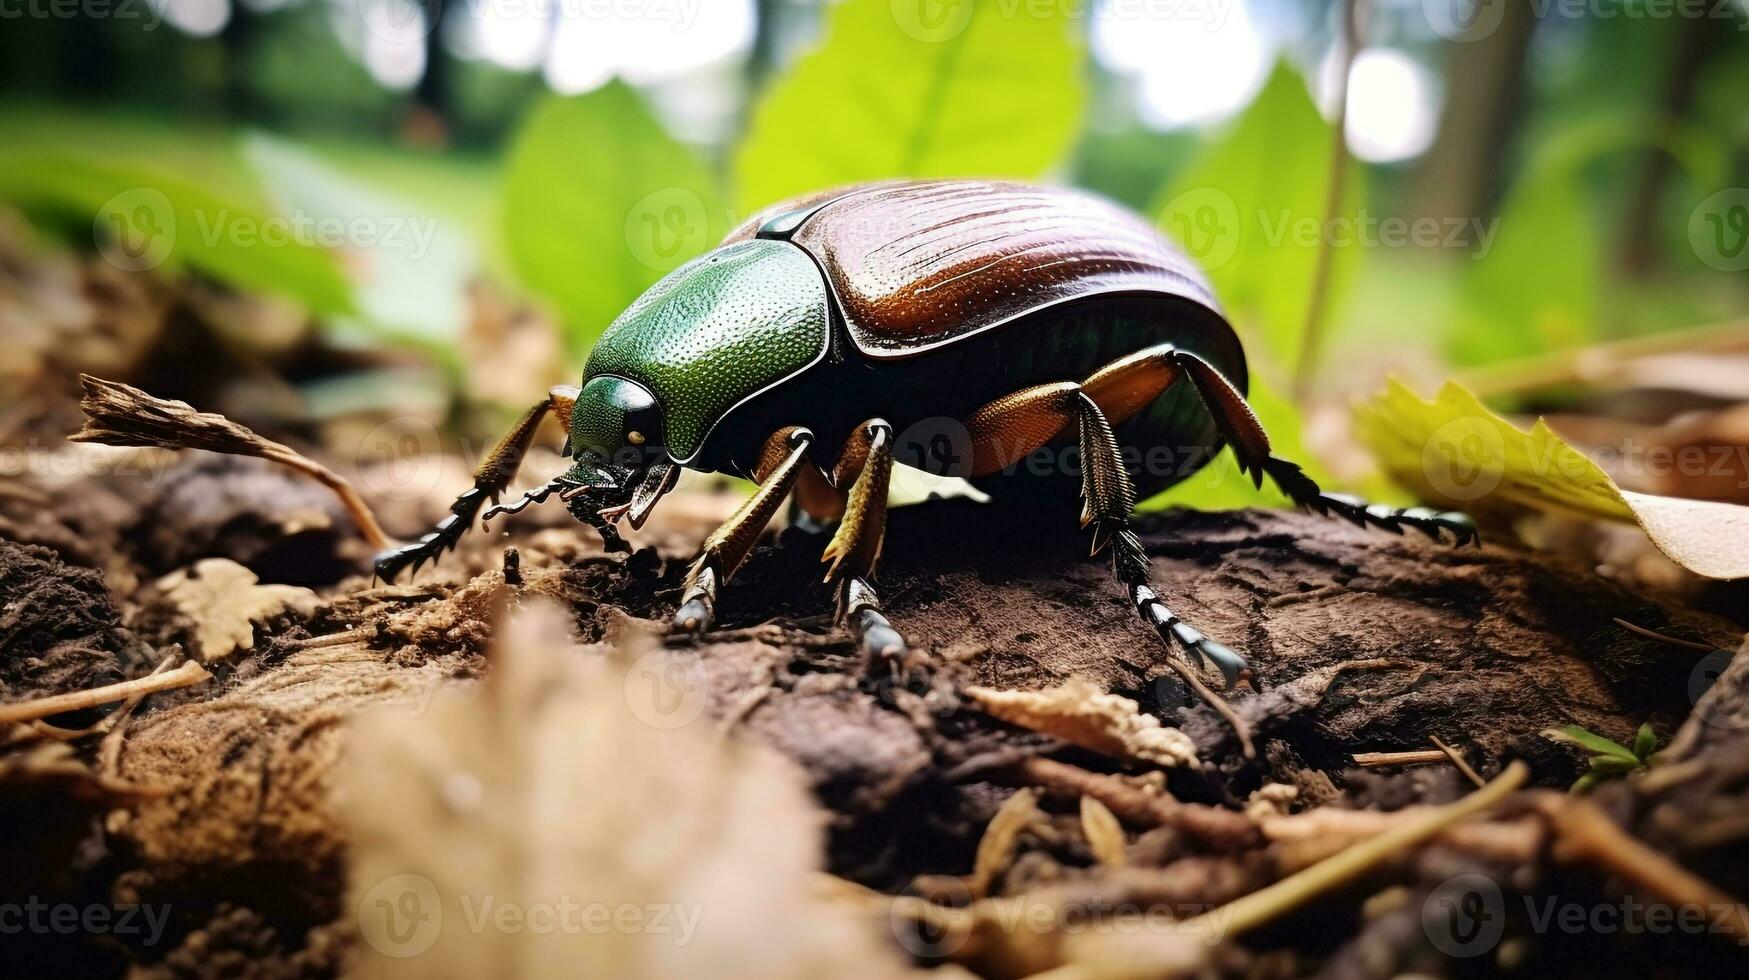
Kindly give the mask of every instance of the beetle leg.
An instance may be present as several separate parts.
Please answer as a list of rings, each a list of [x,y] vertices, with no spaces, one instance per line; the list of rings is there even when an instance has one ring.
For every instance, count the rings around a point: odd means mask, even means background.
[[[760,486],[726,523],[722,524],[706,541],[689,570],[678,609],[672,621],[675,632],[698,633],[707,630],[713,622],[717,588],[737,570],[808,464],[807,451],[814,438],[810,430],[791,426],[773,434],[767,441],[756,473]]]
[[[1084,509],[1081,523],[1094,529],[1094,554],[1112,544],[1113,571],[1139,615],[1171,645],[1178,645],[1198,667],[1212,660],[1230,688],[1250,671],[1242,655],[1206,637],[1167,608],[1150,584],[1150,559],[1129,525],[1134,493],[1112,428],[1096,401],[1083,392],[1078,405],[1080,450],[1082,455]]]
[[[1129,525],[1135,494],[1104,406],[1108,404],[1127,418],[1170,385],[1180,372],[1172,360],[1173,348],[1165,345],[1124,358],[1095,373],[1085,384],[1063,382],[1038,385],[995,400],[973,413],[965,422],[970,435],[974,477],[998,471],[1071,429],[1078,437],[1082,460],[1083,526],[1092,527],[1094,555],[1111,546],[1114,573],[1141,617],[1169,643],[1182,648],[1198,667],[1212,659],[1231,687],[1248,670],[1243,657],[1187,624],[1162,603],[1149,581],[1150,560]]]
[[[374,561],[375,573],[387,581],[391,581],[409,565],[415,574],[420,566],[456,546],[461,538],[471,527],[482,506],[489,501],[496,501],[514,477],[543,419],[550,412],[569,428],[570,417],[579,389],[575,386],[554,386],[546,399],[528,409],[487,454],[475,472],[473,486],[452,502],[450,515],[417,541],[379,554]]]
[[[1351,495],[1326,492],[1296,464],[1273,454],[1269,438],[1243,397],[1217,369],[1189,352],[1179,351],[1176,355],[1235,454],[1242,471],[1248,473],[1259,486],[1265,473],[1296,504],[1325,516],[1339,516],[1361,527],[1372,526],[1400,535],[1405,527],[1419,531],[1436,541],[1443,540],[1442,534],[1450,534],[1454,545],[1481,544],[1475,523],[1466,515],[1420,507],[1401,508],[1372,504]]]
[[[882,612],[877,591],[870,581],[879,558],[886,529],[888,484],[892,468],[893,428],[883,419],[871,419],[848,441],[834,467],[832,481],[839,485],[855,476],[845,499],[843,517],[821,560],[830,564],[825,581],[837,583],[837,618],[852,631],[864,656],[892,658],[904,653],[907,645]]]

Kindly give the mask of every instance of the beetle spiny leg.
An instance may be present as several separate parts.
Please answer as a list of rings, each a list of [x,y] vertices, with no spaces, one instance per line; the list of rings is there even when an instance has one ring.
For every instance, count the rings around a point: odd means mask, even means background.
[[[1200,669],[1211,660],[1220,671],[1228,689],[1235,687],[1241,679],[1250,678],[1251,672],[1248,663],[1241,654],[1211,639],[1173,613],[1160,599],[1157,593],[1148,585],[1136,584],[1131,588],[1131,599],[1142,618],[1157,631],[1168,644],[1182,648],[1190,661]]]
[[[414,542],[379,554],[373,564],[376,575],[391,583],[403,570],[411,569],[414,575],[425,562],[435,560],[444,552],[453,549],[471,526],[476,515],[489,498],[486,490],[476,487],[462,493],[451,505],[451,514],[438,523],[433,530]]]
[[[1453,546],[1480,545],[1480,535],[1473,520],[1460,512],[1440,511],[1424,507],[1399,508],[1378,504],[1370,504],[1361,498],[1347,494],[1324,492],[1297,464],[1271,455],[1267,464],[1270,475],[1280,489],[1296,503],[1323,516],[1338,516],[1358,526],[1378,528],[1399,535],[1407,528],[1413,528],[1437,542],[1445,542],[1444,534],[1450,534]]]

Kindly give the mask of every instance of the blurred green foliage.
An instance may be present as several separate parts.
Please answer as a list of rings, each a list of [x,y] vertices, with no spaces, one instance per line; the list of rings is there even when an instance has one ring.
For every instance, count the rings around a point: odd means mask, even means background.
[[[317,314],[343,314],[353,311],[352,297],[335,255],[291,236],[274,233],[274,216],[162,172],[57,154],[22,154],[0,159],[0,199],[14,203],[45,224],[73,227],[75,236],[95,240],[113,262],[125,268],[188,268],[236,287],[290,297]]]
[[[629,302],[668,271],[714,244],[727,232],[727,218],[715,175],[693,152],[670,138],[631,89],[616,81],[586,96],[549,98],[533,111],[511,145],[504,187],[504,229],[509,252],[524,283],[550,300],[560,312],[575,350],[582,353]]]
[[[735,153],[739,206],[744,213],[793,195],[847,183],[892,177],[979,176],[1037,178],[1062,162],[1078,131],[1085,93],[1083,56],[1061,4],[1037,15],[1016,16],[997,4],[896,4],[886,0],[848,0],[829,11],[824,42],[771,85],[755,109],[749,134]],[[943,18],[938,22],[926,19],[931,9]]]
[[[28,23],[0,40],[0,84],[64,97],[47,82],[62,66],[41,48],[95,52],[76,65],[75,89],[150,77],[157,111],[176,114],[174,126],[143,112],[9,102],[0,119],[0,202],[11,202],[81,246],[106,245],[104,222],[126,235],[140,188],[161,194],[177,229],[166,266],[296,299],[334,327],[369,330],[432,350],[453,350],[473,277],[517,284],[557,313],[575,358],[645,288],[761,207],[796,193],[883,177],[984,176],[1075,182],[1135,206],[1204,264],[1252,359],[1252,400],[1283,455],[1310,460],[1285,380],[1300,355],[1319,257],[1332,247],[1325,393],[1346,389],[1352,359],[1435,369],[1490,366],[1610,338],[1720,319],[1743,309],[1744,279],[1709,267],[1690,242],[1691,213],[1712,192],[1749,182],[1748,56],[1704,56],[1682,92],[1667,84],[1702,28],[1729,42],[1739,25],[1558,16],[1538,26],[1490,192],[1471,217],[1491,228],[1483,249],[1389,247],[1364,239],[1367,220],[1414,213],[1413,163],[1349,166],[1339,214],[1327,214],[1333,135],[1301,72],[1328,48],[1327,26],[1291,40],[1249,107],[1225,125],[1160,133],[1138,124],[1130,80],[1102,70],[1086,51],[1087,21],[1073,4],[914,4],[853,0],[808,8],[799,55],[763,40],[723,97],[741,110],[730,131],[683,141],[670,133],[670,93],[613,82],[582,96],[551,95],[537,72],[509,70],[473,57],[449,57],[411,93],[377,87],[325,5],[295,1],[234,19],[216,39],[141,32],[116,23]],[[419,256],[377,248],[248,244],[200,232],[219,214],[253,225],[287,213],[345,219],[386,215],[439,224]],[[1265,501],[1225,458],[1164,499],[1208,507]],[[1436,68],[1459,46],[1422,41],[1406,49]],[[236,119],[305,135],[302,141],[237,132]],[[1319,17],[1271,12],[1272,22],[1318,25]],[[793,19],[800,6],[760,4]],[[1635,244],[1651,259],[1630,271]]]

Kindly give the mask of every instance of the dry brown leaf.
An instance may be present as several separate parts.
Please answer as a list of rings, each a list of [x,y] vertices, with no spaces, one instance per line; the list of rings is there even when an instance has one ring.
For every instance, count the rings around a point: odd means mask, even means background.
[[[254,646],[254,624],[288,609],[312,613],[319,599],[311,589],[282,585],[261,585],[252,571],[226,558],[209,558],[160,578],[157,584],[172,604],[195,624],[195,644],[201,659],[209,663],[228,657],[238,649],[251,650]]]
[[[1110,809],[1094,797],[1083,795],[1080,801],[1080,816],[1083,832],[1095,857],[1101,865],[1114,868],[1120,868],[1126,865],[1126,840],[1120,822]]]
[[[363,939],[354,975],[361,978],[735,977],[898,976],[906,973],[884,919],[818,895],[824,821],[789,762],[758,747],[722,740],[706,717],[676,728],[649,679],[663,670],[644,663],[628,672],[607,658],[572,646],[564,613],[537,608],[518,612],[501,629],[485,685],[439,691],[422,714],[382,709],[357,718],[335,783],[337,807],[351,834],[350,903]]]
[[[1194,743],[1181,731],[1161,725],[1158,719],[1140,713],[1139,705],[1133,700],[1103,692],[1086,680],[1076,679],[1042,691],[1005,691],[978,687],[968,688],[965,693],[988,713],[1004,721],[1059,738],[1063,741],[1119,758],[1133,758],[1167,767],[1197,765]]]
[[[973,871],[966,884],[973,897],[982,897],[988,893],[991,884],[1013,861],[1020,835],[1042,816],[1037,805],[1038,792],[1030,788],[1023,788],[1011,795],[998,810],[987,826],[978,844]]]

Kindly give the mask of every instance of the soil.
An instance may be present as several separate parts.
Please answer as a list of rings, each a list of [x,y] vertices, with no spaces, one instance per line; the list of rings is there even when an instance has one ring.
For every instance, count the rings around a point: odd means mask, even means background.
[[[258,623],[254,649],[210,665],[212,682],[149,697],[109,738],[71,743],[94,774],[83,795],[20,769],[0,781],[15,805],[0,831],[12,851],[32,855],[0,880],[0,900],[93,898],[170,910],[157,942],[113,936],[97,944],[52,934],[9,945],[0,970],[77,966],[88,976],[333,976],[359,946],[346,892],[349,833],[330,799],[350,717],[375,704],[420,704],[436,690],[490,676],[495,632],[505,609],[551,599],[568,611],[587,656],[621,656],[687,678],[704,716],[732,737],[772,747],[796,763],[828,817],[825,870],[883,893],[973,871],[980,837],[1017,783],[1039,784],[1033,758],[1127,780],[1152,770],[995,720],[967,700],[967,687],[1033,691],[1081,678],[1188,733],[1204,765],[1163,773],[1176,816],[1130,841],[1132,859],[1198,901],[1229,900],[1277,877],[1288,863],[1241,814],[1251,796],[1290,787],[1293,810],[1396,810],[1458,798],[1470,787],[1451,766],[1357,770],[1354,754],[1425,749],[1435,737],[1458,748],[1486,778],[1522,758],[1540,787],[1566,788],[1583,760],[1537,733],[1569,724],[1627,743],[1642,722],[1676,738],[1671,758],[1699,760],[1690,779],[1608,786],[1597,798],[1643,839],[1739,895],[1749,892],[1743,777],[1749,770],[1749,667],[1625,629],[1617,620],[1725,652],[1739,647],[1743,624],[1632,593],[1576,564],[1503,546],[1458,549],[1287,512],[1158,513],[1138,522],[1158,589],[1180,616],[1251,657],[1257,688],[1231,694],[1255,734],[1258,758],[1246,759],[1230,725],[1185,690],[1158,638],[1141,627],[1072,521],[948,500],[895,511],[880,575],[889,615],[915,647],[905,663],[864,662],[833,625],[818,556],[824,542],[792,529],[771,537],[724,592],[716,631],[695,642],[669,643],[664,632],[690,552],[734,498],[686,491],[667,501],[627,554],[605,554],[590,531],[536,512],[469,538],[460,552],[410,584],[375,584],[341,514],[318,492],[257,462],[191,453],[150,493],[117,478],[91,478],[88,498],[126,501],[101,519],[68,503],[29,518],[0,496],[0,513],[35,543],[0,543],[0,700],[15,701],[146,675],[189,628],[153,598],[152,579],[200,558],[228,557],[269,581],[316,585],[321,605]],[[1480,859],[1459,850],[1431,848],[1381,880],[1235,946],[1220,971],[1371,976],[1416,969],[1451,975],[1469,967],[1432,949],[1414,900]],[[1089,874],[1090,853],[1065,797],[1045,787],[1046,820],[996,887],[1014,890]],[[1638,936],[1614,949],[1610,974],[1729,958],[1730,947],[1698,938]],[[1508,879],[1528,894],[1610,895],[1607,875],[1542,867],[1541,857]],[[1572,974],[1573,940],[1539,934],[1515,950],[1516,962]],[[401,516],[410,526],[442,513],[434,499]],[[76,728],[106,717],[95,709],[51,723]],[[116,785],[150,791],[122,803]]]

